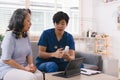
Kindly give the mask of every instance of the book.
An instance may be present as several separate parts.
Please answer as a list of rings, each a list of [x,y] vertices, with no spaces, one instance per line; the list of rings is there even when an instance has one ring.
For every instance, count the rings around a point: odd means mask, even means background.
[[[89,69],[81,68],[81,74],[88,75],[88,76],[98,74],[102,73],[100,72],[102,71],[93,70]]]

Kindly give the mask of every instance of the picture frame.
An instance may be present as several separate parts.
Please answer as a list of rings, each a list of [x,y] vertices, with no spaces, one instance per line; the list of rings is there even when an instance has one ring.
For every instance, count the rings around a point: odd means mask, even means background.
[[[118,6],[117,18],[117,27],[119,31],[120,29],[120,6]]]
[[[103,0],[104,3],[110,3],[108,2],[119,1],[117,0]]]

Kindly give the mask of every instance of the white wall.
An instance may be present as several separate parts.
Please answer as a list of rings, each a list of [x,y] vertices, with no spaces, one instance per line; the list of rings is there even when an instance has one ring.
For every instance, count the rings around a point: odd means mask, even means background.
[[[93,14],[93,0],[81,0],[80,6],[83,6],[81,8],[83,9],[80,9],[81,13],[80,11],[81,15],[80,18],[81,16],[81,21],[80,19],[82,26],[81,24],[82,30],[84,33],[85,33],[94,26],[93,22],[94,23],[93,19],[94,21]],[[85,34],[82,36],[86,36],[86,34]],[[95,29],[95,28],[94,27],[94,29]]]
[[[94,8],[94,12],[96,20],[97,20],[97,24],[98,32],[100,33],[104,33],[110,35],[110,57],[112,57],[118,59],[119,59],[119,68],[120,66],[120,31],[118,30],[117,29],[117,7],[120,6],[120,1],[116,2],[106,3],[97,3]],[[95,1],[94,3],[96,3]]]

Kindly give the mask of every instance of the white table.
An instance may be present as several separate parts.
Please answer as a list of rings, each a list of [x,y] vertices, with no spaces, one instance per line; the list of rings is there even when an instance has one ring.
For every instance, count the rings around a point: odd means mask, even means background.
[[[82,75],[83,74],[69,78],[66,78],[54,76],[52,75],[56,73],[46,73],[45,76],[45,80],[118,80],[118,78],[116,77],[111,76],[106,74],[100,73],[102,74],[90,75],[92,76]]]

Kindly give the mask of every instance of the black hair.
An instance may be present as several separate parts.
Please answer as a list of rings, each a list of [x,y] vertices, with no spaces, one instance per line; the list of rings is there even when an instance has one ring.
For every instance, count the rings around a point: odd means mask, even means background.
[[[30,15],[31,13],[30,9],[22,9],[18,8],[20,9],[15,10],[9,22],[8,29],[9,32],[10,30],[14,32],[12,33],[16,36],[14,37],[18,39],[21,32],[22,34],[23,37],[27,37],[27,35],[28,37],[27,32],[22,32],[22,30],[24,27],[23,22],[24,24],[24,20],[26,16],[29,12]]]
[[[60,11],[58,12],[55,14],[54,13],[53,19],[53,23],[58,23],[60,22],[58,21],[65,20],[68,25],[69,17],[67,14],[67,13]]]
[[[30,9],[26,9],[30,15],[31,15],[31,10]]]

